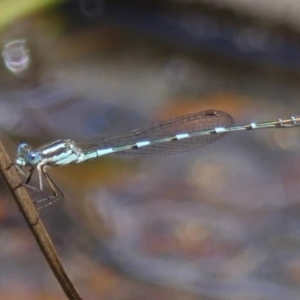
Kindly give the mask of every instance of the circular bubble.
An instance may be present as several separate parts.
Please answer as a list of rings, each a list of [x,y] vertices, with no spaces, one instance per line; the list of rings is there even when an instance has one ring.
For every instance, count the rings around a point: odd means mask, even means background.
[[[5,45],[3,49],[2,54],[6,68],[15,74],[19,74],[27,70],[30,64],[30,56],[29,51],[26,44],[26,40],[24,39],[17,39],[19,40],[14,40],[9,42]]]

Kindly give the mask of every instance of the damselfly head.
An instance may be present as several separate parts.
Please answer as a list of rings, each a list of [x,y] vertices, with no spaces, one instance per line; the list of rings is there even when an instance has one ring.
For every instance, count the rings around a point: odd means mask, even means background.
[[[15,164],[20,167],[28,165],[26,160],[27,156],[30,152],[31,151],[31,147],[27,144],[25,143],[21,143],[17,148],[16,158],[15,160]]]

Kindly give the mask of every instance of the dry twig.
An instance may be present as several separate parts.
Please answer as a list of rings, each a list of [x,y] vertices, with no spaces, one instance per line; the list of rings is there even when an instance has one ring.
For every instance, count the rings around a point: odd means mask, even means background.
[[[48,234],[37,212],[32,200],[23,186],[21,181],[14,167],[9,168],[7,167],[12,165],[10,159],[5,150],[1,142],[0,143],[0,171],[14,199],[40,248],[54,274],[68,298],[73,300],[81,299],[81,298],[75,288],[64,269],[61,263],[60,259]]]

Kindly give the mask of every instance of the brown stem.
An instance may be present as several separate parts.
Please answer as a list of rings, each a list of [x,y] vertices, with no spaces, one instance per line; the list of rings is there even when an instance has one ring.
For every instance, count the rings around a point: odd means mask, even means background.
[[[14,167],[7,168],[12,165],[10,159],[5,150],[1,142],[0,143],[0,171],[17,205],[32,233],[37,243],[45,257],[56,278],[64,291],[68,299],[76,300],[81,298],[75,288],[64,269],[61,263],[60,259],[48,234],[39,216],[31,198],[29,196],[26,190],[22,185],[22,183]]]

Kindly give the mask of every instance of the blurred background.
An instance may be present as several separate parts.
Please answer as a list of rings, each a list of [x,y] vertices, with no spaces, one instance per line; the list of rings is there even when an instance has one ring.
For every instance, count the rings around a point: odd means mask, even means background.
[[[169,118],[207,109],[223,110],[234,117],[236,124],[273,120],[300,114],[300,2],[295,0],[212,0],[132,1],[78,0],[68,1],[46,0],[0,0],[0,42],[0,135],[13,160],[17,143],[26,142],[35,146],[60,138],[84,139],[97,135],[109,136],[119,134]],[[66,194],[66,198],[40,210],[40,215],[51,235],[68,273],[84,299],[146,299],[295,300],[300,298],[300,132],[298,128],[233,133],[204,148],[181,154],[169,156],[126,158],[111,155],[89,163],[50,170],[52,176]],[[62,292],[2,181],[0,187],[0,294],[2,299],[66,299]],[[42,195],[32,192],[33,199],[41,199]]]

